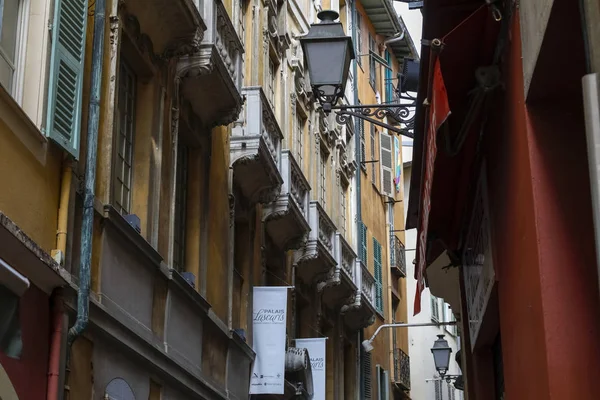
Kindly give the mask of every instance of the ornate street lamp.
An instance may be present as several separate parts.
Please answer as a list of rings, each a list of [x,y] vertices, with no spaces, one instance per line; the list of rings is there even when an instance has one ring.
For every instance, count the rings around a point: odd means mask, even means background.
[[[444,339],[444,335],[437,335],[438,339],[434,343],[434,345],[431,349],[433,356],[436,369],[441,377],[443,378],[446,374],[449,368],[450,357],[452,350],[449,346],[447,341]]]
[[[347,105],[336,106],[338,102],[344,95],[346,82],[348,78],[351,61],[361,54],[355,56],[351,37],[344,35],[343,24],[334,21],[340,16],[337,12],[330,10],[325,10],[318,13],[320,23],[312,24],[307,35],[303,36],[300,40],[314,95],[326,114],[336,109],[336,119],[339,124],[348,124],[352,117],[362,119],[401,135],[412,137],[412,125],[414,117],[409,109],[416,107],[415,98],[398,96],[398,100],[403,99],[411,102],[403,104]],[[382,122],[387,117],[408,127],[404,129]]]
[[[320,12],[317,16],[321,22],[312,25],[307,35],[300,39],[301,44],[310,76],[311,84],[316,97],[326,113],[330,112],[332,108],[343,96],[351,62],[355,57],[351,38],[344,35],[343,25],[339,22],[333,22],[340,16],[336,11],[325,10]]]
[[[450,358],[452,350],[444,338],[445,335],[437,335],[438,339],[434,342],[434,346],[430,349],[433,355],[435,367],[440,376],[440,378],[445,380],[449,383],[454,381],[455,389],[464,390],[464,383],[462,375],[447,375],[448,370],[449,368]],[[460,357],[456,361],[460,364]]]

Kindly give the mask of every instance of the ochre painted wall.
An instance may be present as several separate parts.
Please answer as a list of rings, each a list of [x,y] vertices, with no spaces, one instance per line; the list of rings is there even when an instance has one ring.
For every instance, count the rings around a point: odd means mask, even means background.
[[[62,153],[54,144],[46,141],[32,123],[24,120],[25,116],[14,109],[10,99],[5,94],[0,96],[0,168],[3,172],[0,176],[0,186],[5,189],[0,191],[0,210],[16,223],[20,228],[48,253],[55,248],[56,241],[57,219],[60,183],[61,159]]]
[[[209,183],[209,220],[208,224],[209,234],[208,240],[207,291],[207,299],[218,316],[226,323],[228,319],[228,279],[229,263],[228,259],[229,247],[229,205],[228,194],[229,154],[229,128],[219,127],[212,130],[212,148]]]

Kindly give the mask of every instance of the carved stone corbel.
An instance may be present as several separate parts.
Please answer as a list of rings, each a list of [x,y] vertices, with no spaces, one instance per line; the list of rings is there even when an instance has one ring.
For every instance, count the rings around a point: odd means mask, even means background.
[[[188,37],[180,38],[176,39],[167,45],[161,56],[162,59],[166,60],[187,55],[192,55],[200,49],[200,45],[204,37],[204,31],[201,27],[197,27],[193,35]]]

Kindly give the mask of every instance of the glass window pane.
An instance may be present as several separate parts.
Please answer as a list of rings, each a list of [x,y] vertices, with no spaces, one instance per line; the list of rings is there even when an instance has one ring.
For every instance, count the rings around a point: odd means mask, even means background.
[[[5,59],[4,57],[0,56],[0,84],[9,92],[11,92],[12,87],[13,69]]]
[[[2,17],[2,30],[0,38],[0,45],[4,53],[10,62],[14,64],[18,31],[19,0],[4,0],[4,5]]]

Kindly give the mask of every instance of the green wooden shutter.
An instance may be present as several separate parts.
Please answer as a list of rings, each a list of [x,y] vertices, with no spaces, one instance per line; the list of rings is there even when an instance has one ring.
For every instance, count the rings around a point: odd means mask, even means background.
[[[360,258],[366,266],[368,261],[367,256],[367,229],[366,225],[362,222],[361,222],[359,235],[360,235],[361,245],[360,254]]]
[[[373,239],[374,263],[374,275],[376,287],[376,307],[377,311],[383,313],[383,296],[382,273],[382,248],[379,242],[374,238]]]
[[[79,155],[80,134],[85,45],[86,40],[87,0],[56,0],[53,28],[47,114],[46,135],[59,144],[77,159]]]

